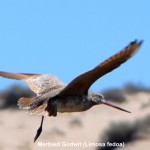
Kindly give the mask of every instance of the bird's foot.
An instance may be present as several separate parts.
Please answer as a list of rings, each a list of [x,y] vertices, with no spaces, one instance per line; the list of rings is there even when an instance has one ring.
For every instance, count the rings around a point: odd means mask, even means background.
[[[57,115],[57,104],[52,103],[48,103],[48,105],[45,110],[47,111],[49,116],[53,116],[56,117]]]
[[[42,116],[40,127],[38,129],[35,137],[34,138],[34,142],[37,140],[40,135],[42,131],[42,127],[44,118],[44,116]]]

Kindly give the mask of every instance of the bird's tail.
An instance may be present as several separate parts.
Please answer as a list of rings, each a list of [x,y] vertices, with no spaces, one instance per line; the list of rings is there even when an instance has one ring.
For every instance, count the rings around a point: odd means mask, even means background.
[[[32,103],[36,102],[35,101],[35,97],[31,98],[32,97],[29,98],[23,97],[19,99],[18,104],[19,108],[22,109],[27,109],[27,110],[31,107]]]
[[[19,99],[18,104],[18,105],[20,109],[24,109],[28,111],[29,113],[34,114],[40,114],[44,115],[47,114],[47,111],[45,110],[47,106],[47,100],[43,98],[39,97],[31,97],[29,98],[23,97]]]

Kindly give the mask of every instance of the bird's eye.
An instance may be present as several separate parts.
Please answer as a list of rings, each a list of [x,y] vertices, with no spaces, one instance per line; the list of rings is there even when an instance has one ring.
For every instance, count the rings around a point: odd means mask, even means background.
[[[104,99],[104,96],[103,95],[99,95],[100,100],[101,99]]]
[[[105,97],[101,96],[102,99],[105,99],[103,98]]]

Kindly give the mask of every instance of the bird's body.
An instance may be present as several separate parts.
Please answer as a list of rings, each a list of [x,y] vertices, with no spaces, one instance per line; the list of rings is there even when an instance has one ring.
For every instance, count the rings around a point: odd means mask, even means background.
[[[97,66],[93,69],[80,75],[72,81],[67,85],[66,85],[53,75],[47,74],[31,74],[19,73],[21,74],[15,73],[5,72],[1,71],[0,76],[7,78],[15,79],[24,81],[28,84],[30,88],[36,95],[36,96],[27,98],[23,97],[19,99],[18,104],[21,109],[25,109],[29,112],[35,114],[41,114],[42,118],[41,125],[34,140],[35,141],[39,136],[41,132],[43,120],[44,119],[43,115],[53,116],[57,116],[57,112],[63,113],[66,112],[79,112],[88,110],[90,108],[95,105],[104,104],[118,109],[126,112],[130,112],[113,104],[104,100],[104,98],[101,94],[97,93],[90,93],[89,90],[90,86],[98,79],[104,75],[110,72],[118,67],[123,63],[126,61],[136,53],[140,46],[142,42],[142,41],[139,42],[135,41],[133,42],[132,42],[126,47],[123,50],[106,60],[102,63]]]
[[[78,112],[85,111],[92,107],[93,106],[97,104],[91,99],[90,98],[92,94],[90,94],[92,93],[88,94],[88,96],[83,95],[75,96],[77,95],[71,96],[69,96],[63,99],[59,99],[58,97],[57,110],[57,111],[61,113],[68,112]]]

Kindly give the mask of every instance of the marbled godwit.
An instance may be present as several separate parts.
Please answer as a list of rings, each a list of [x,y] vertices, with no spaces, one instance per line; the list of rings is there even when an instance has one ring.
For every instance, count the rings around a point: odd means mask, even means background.
[[[35,114],[41,114],[42,116],[41,124],[34,139],[34,143],[40,135],[42,131],[42,127],[44,116],[44,115],[53,116],[57,116],[57,112],[63,113],[66,112],[78,112],[85,111],[92,107],[92,106],[100,104],[104,104],[118,109],[129,113],[130,112],[113,104],[107,101],[105,101],[104,97],[100,94],[96,93],[92,93],[88,92],[89,89],[92,84],[98,79],[118,67],[136,53],[142,43],[142,41],[138,42],[139,41],[135,41],[133,42],[132,42],[126,47],[121,51],[103,62],[91,70],[82,74],[69,83],[67,86],[63,83],[56,77],[52,75],[48,74],[32,74],[18,73],[0,72],[0,76],[7,78],[15,79],[24,81],[28,84],[32,91],[36,93],[35,97],[26,98],[24,97],[20,98],[18,102],[19,108],[28,110],[28,112]]]

